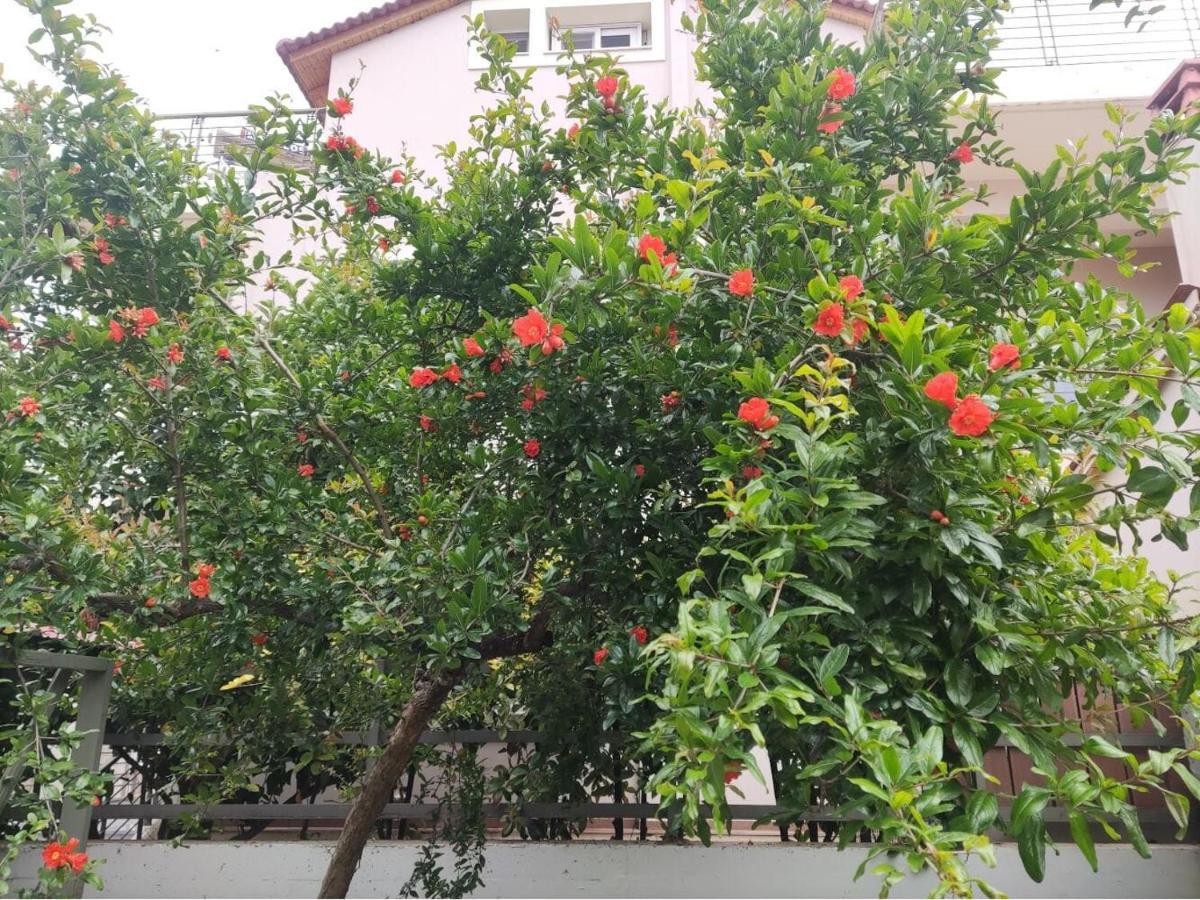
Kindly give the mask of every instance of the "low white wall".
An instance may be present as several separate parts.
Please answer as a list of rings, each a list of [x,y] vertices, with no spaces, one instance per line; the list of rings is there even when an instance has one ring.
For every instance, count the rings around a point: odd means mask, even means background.
[[[865,898],[878,896],[878,882],[868,874],[855,883],[852,876],[866,849],[794,844],[722,844],[713,846],[586,842],[537,844],[495,841],[487,846],[486,885],[476,897],[798,897]],[[176,849],[168,842],[94,842],[88,850],[103,862],[104,892],[88,890],[85,897],[170,898],[189,897],[302,898],[315,896],[332,844],[315,842],[198,842]],[[998,869],[979,872],[1013,897],[1195,897],[1200,894],[1200,846],[1159,846],[1149,862],[1124,845],[1099,846],[1100,872],[1094,876],[1075,846],[1063,846],[1059,857],[1050,856],[1046,879],[1040,886],[1025,878],[1014,845],[1000,846]],[[420,844],[413,842],[376,842],[369,845],[350,897],[394,897],[410,875]],[[926,897],[934,884],[926,876],[907,879],[892,895],[898,897]],[[18,872],[29,876],[36,861],[29,855],[18,861]],[[18,876],[13,889],[29,885]]]

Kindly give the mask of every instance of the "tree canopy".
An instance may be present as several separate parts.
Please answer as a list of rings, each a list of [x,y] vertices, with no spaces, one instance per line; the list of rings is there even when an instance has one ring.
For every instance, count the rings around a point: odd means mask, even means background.
[[[1129,235],[1105,231],[1113,216],[1154,231],[1160,188],[1185,174],[1200,115],[1161,115],[1141,134],[1118,109],[1105,147],[1064,147],[1042,172],[1022,167],[999,138],[991,106],[997,0],[898,1],[860,47],[822,35],[823,3],[710,2],[690,21],[712,108],[668,109],[608,56],[563,56],[564,113],[528,100],[531,74],[513,67],[514,47],[472,23],[488,64],[479,84],[495,98],[436,177],[363,149],[353,138],[354,84],[331,101],[323,129],[268,100],[233,167],[208,167],[157,127],[116,72],[93,58],[96,27],[53,0],[18,0],[41,18],[31,43],[60,86],[4,84],[14,103],[0,121],[0,393],[0,619],[16,644],[44,637],[119,662],[114,712],[124,725],[168,732],[174,765],[198,801],[219,799],[261,775],[326,778],[358,796],[322,893],[343,896],[373,822],[429,722],[528,727],[579,738],[576,753],[539,752],[540,766],[499,775],[511,790],[585,798],[607,775],[604,733],[636,734],[636,770],[672,825],[704,839],[726,822],[726,774],[759,771],[750,750],[763,746],[782,767],[776,788],[785,825],[815,805],[864,820],[878,855],[899,850],[951,895],[989,889],[964,868],[997,827],[1017,840],[1028,872],[1040,880],[1047,841],[1043,810],[1053,800],[1067,809],[1073,838],[1094,866],[1091,829],[1119,827],[1143,850],[1132,794],[1159,791],[1184,824],[1194,780],[1183,749],[1138,760],[1061,711],[1077,685],[1091,707],[1119,700],[1136,716],[1177,715],[1195,694],[1195,622],[1181,606],[1187,582],[1160,583],[1137,552],[1145,533],[1184,546],[1200,519],[1196,430],[1200,327],[1181,303],[1150,316],[1132,295],[1070,273],[1077,259],[1110,259],[1129,274],[1140,268]],[[1009,798],[981,778],[984,754],[1003,739],[1030,755],[1042,779]],[[358,791],[361,759],[329,739],[372,722],[395,723],[392,738]],[[964,169],[989,164],[1023,184],[1005,210],[963,180]],[[271,258],[260,247],[263,224],[284,218],[298,247]],[[29,797],[24,839],[56,834],[50,809]],[[1192,492],[1187,516],[1164,509],[1179,491]],[[885,890],[903,870],[879,858]],[[297,146],[311,149],[306,166],[284,164]]]

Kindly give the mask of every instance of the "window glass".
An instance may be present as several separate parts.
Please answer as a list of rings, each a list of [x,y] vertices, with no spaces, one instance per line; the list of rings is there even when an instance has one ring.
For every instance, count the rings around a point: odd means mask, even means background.
[[[601,34],[601,48],[627,48],[632,46],[632,35],[629,30],[624,29],[619,31],[609,30],[605,29]]]
[[[528,32],[501,32],[500,36],[516,46],[517,53],[528,53],[529,36]]]

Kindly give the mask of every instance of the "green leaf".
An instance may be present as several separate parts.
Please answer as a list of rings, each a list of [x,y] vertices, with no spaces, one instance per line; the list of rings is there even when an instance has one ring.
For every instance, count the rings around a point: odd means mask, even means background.
[[[968,801],[966,809],[966,817],[970,830],[977,834],[981,834],[985,831],[997,820],[999,813],[999,804],[996,796],[984,790],[978,790],[973,793]]]
[[[1041,883],[1045,876],[1045,830],[1040,811],[1036,818],[1028,820],[1025,827],[1018,835],[1018,849],[1020,858],[1026,872],[1033,881]]]
[[[1126,808],[1120,812],[1119,816],[1126,829],[1129,841],[1139,855],[1146,859],[1151,858],[1151,852],[1140,825],[1136,809]]]
[[[1051,795],[1047,789],[1033,786],[1025,785],[1015,800],[1010,812],[1010,832],[1019,833],[1024,830],[1028,823],[1036,819],[1040,827],[1042,812],[1049,800]]]
[[[1098,860],[1094,844],[1086,818],[1075,809],[1069,812],[1069,824],[1072,837],[1078,847],[1088,862],[1093,872],[1098,871]]]
[[[970,666],[962,660],[956,659],[949,662],[945,669],[944,675],[947,697],[954,703],[963,708],[969,706],[973,693],[974,683],[974,674]]]

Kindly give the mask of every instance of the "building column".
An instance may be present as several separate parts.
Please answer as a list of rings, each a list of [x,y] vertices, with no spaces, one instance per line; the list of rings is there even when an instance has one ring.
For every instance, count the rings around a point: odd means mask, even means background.
[[[1188,173],[1186,183],[1168,186],[1166,192],[1168,207],[1174,215],[1171,224],[1182,281],[1186,284],[1200,285],[1200,167]],[[1157,112],[1168,110],[1178,114],[1200,103],[1200,59],[1192,59],[1179,64],[1148,103],[1148,108]],[[1192,147],[1192,161],[1200,165],[1200,145]]]

